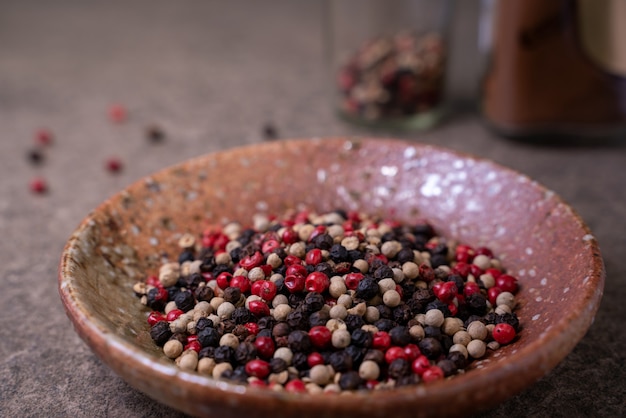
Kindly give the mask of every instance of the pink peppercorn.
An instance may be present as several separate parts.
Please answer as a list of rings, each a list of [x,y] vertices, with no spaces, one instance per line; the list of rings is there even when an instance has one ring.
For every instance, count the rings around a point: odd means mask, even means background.
[[[307,357],[307,363],[310,368],[312,368],[317,365],[323,365],[324,363],[324,358],[320,353],[316,352],[311,352]]]
[[[469,297],[471,295],[476,293],[480,293],[480,287],[477,283],[473,282],[466,282],[464,286],[463,293],[465,297]]]
[[[320,348],[325,348],[329,347],[331,343],[332,333],[326,326],[320,325],[311,328],[308,333],[310,341],[313,346]]]
[[[166,318],[168,322],[171,322],[175,320],[181,316],[184,312],[182,310],[178,309],[174,309],[167,313]]]
[[[290,293],[296,293],[304,290],[305,286],[305,278],[299,275],[292,274],[285,277],[284,284],[287,288]]]
[[[434,381],[443,379],[444,375],[443,371],[440,367],[436,366],[430,366],[429,368],[424,371],[422,375],[422,379],[425,383],[429,383]]]
[[[327,275],[321,272],[311,272],[307,277],[305,281],[305,289],[310,292],[323,293],[329,287],[330,281]]]
[[[484,255],[490,258],[493,258],[494,256],[493,252],[489,248],[485,247],[479,247],[475,249],[476,255]]]
[[[306,267],[300,264],[290,264],[285,271],[285,276],[294,275],[302,277],[306,277],[308,274]]]
[[[277,288],[274,282],[263,280],[265,281],[258,281],[254,283],[261,283],[258,291],[258,296],[267,301],[271,301],[277,293]]]
[[[384,331],[379,331],[373,334],[372,347],[376,349],[383,350],[383,351],[390,347],[391,341],[391,339],[388,333]]]
[[[246,373],[250,376],[256,377],[260,379],[264,379],[270,374],[271,370],[270,364],[266,361],[258,359],[254,359],[246,363],[245,368]]]
[[[360,281],[365,277],[362,273],[348,273],[345,278],[345,284],[348,289],[352,290],[356,290]]]
[[[257,335],[259,331],[259,327],[257,323],[253,322],[249,322],[244,324],[245,327],[248,332],[253,335]]]
[[[275,351],[275,344],[272,338],[268,336],[258,336],[254,343],[257,352],[261,358],[270,359],[273,355]]]
[[[236,287],[240,289],[242,293],[246,293],[250,290],[251,286],[250,280],[247,277],[240,275],[236,276],[233,276],[230,282],[230,286],[232,287]]]
[[[232,273],[226,272],[221,272],[216,278],[216,282],[220,289],[225,289],[230,286],[230,283],[233,277]]]
[[[392,346],[387,349],[384,356],[386,364],[391,364],[394,360],[398,359],[402,359],[407,360],[407,355],[403,347],[396,346]]]
[[[36,132],[35,136],[36,142],[40,145],[47,146],[52,144],[53,140],[53,137],[52,132],[46,129],[41,129]]]
[[[496,286],[502,289],[502,291],[509,292],[513,294],[517,293],[518,289],[518,285],[517,281],[518,281],[516,277],[506,274],[502,274],[495,279]]]
[[[433,291],[438,299],[445,303],[450,303],[458,293],[458,289],[455,283],[451,281],[447,282],[440,283],[440,286],[433,287]]]
[[[267,304],[264,302],[260,300],[249,301],[248,306],[249,310],[257,317],[261,317],[270,315],[270,310]]]
[[[109,172],[116,173],[121,171],[123,167],[123,163],[122,162],[119,158],[115,157],[111,157],[106,160],[105,165],[106,168]]]
[[[485,270],[485,274],[489,274],[496,279],[502,274],[502,271],[498,270],[500,269],[493,268],[489,268]]]
[[[319,225],[315,227],[308,239],[308,242],[312,242],[314,238],[326,232],[326,226],[324,225]]]
[[[262,254],[258,251],[257,250],[254,254],[243,258],[244,259],[240,260],[239,265],[246,270],[250,270],[255,267],[257,267],[261,265],[264,259]]]
[[[470,273],[470,265],[467,263],[463,262],[459,262],[452,268],[452,272],[461,276],[465,279]]]
[[[153,275],[146,277],[146,284],[155,287],[162,287],[162,285],[158,277]]]
[[[424,355],[420,355],[412,362],[411,367],[413,372],[421,377],[427,369],[431,367],[431,365],[429,359]]]
[[[284,265],[288,267],[294,265],[301,265],[303,261],[298,257],[294,255],[287,255],[283,261]]]
[[[157,311],[152,311],[148,316],[147,321],[150,326],[154,325],[158,322],[166,320],[166,318],[164,315]]]
[[[198,352],[202,349],[202,346],[200,342],[196,340],[195,340],[188,343],[184,346],[184,350],[190,350],[190,349],[195,351]]]
[[[278,240],[274,239],[269,239],[262,244],[261,250],[263,254],[268,254],[280,247],[280,244]]]
[[[291,228],[287,228],[283,233],[281,239],[282,237],[282,241],[286,244],[292,244],[298,241],[299,240],[299,236],[297,232]]]
[[[499,294],[502,293],[502,289],[496,286],[495,286],[488,289],[487,294],[488,299],[492,306],[496,307],[496,301]]]
[[[496,324],[492,332],[492,337],[493,335],[494,340],[501,344],[507,344],[511,342],[516,336],[516,332],[513,326],[509,324],[505,323]]]
[[[305,263],[308,265],[312,265],[314,266],[320,263],[323,259],[322,252],[320,249],[316,248],[312,249],[306,253],[305,259]]]
[[[38,194],[42,194],[47,192],[48,188],[46,181],[42,178],[34,178],[30,183],[30,188],[33,192]]]
[[[284,386],[286,391],[289,392],[296,392],[301,393],[306,392],[306,388],[304,382],[299,379],[295,379],[290,381]]]

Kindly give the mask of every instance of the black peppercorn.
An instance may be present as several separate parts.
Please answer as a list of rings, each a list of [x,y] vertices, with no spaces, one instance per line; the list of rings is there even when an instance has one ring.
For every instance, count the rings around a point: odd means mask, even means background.
[[[356,297],[366,300],[371,299],[379,293],[379,289],[378,284],[375,279],[370,277],[366,276],[358,283],[356,291]]]
[[[459,275],[455,274],[449,274],[451,275],[447,276],[446,281],[450,281],[455,283],[456,286],[459,293],[462,293],[464,288],[464,282],[463,278]]]
[[[430,337],[426,337],[418,343],[419,350],[420,348],[421,353],[431,360],[436,360],[442,354],[443,350],[441,344],[437,339]]]
[[[346,324],[348,331],[352,332],[353,331],[357,329],[360,329],[365,323],[362,317],[358,315],[352,314],[348,314],[344,319],[344,323]]]
[[[373,275],[376,280],[379,280],[387,278],[392,278],[394,277],[394,273],[392,269],[387,265],[382,265],[375,270]]]
[[[208,327],[214,327],[213,321],[211,319],[204,317],[200,317],[196,322],[196,333]]]
[[[348,258],[348,251],[343,245],[339,244],[335,244],[330,248],[329,253],[329,255],[331,259],[332,260],[336,263],[345,262]]]
[[[430,260],[431,266],[434,268],[447,264],[447,258],[445,255],[441,254],[432,254]]]
[[[443,359],[438,362],[437,365],[443,372],[445,377],[447,377],[455,374],[457,370],[456,364],[452,360],[448,359]]]
[[[425,336],[434,338],[438,339],[441,337],[442,333],[440,328],[441,327],[428,325],[423,327]]]
[[[215,347],[219,345],[220,336],[218,331],[214,328],[208,326],[196,332],[197,333],[198,340],[203,347],[211,346]]]
[[[198,302],[203,301],[205,301],[210,302],[211,300],[214,296],[214,292],[212,288],[208,286],[201,286],[196,289],[194,293],[195,297]]]
[[[234,320],[230,319],[225,319],[221,321],[219,325],[220,331],[222,334],[231,333],[234,329],[237,324],[236,324]]]
[[[320,311],[312,313],[309,318],[309,325],[311,328],[317,326],[325,326],[327,321],[331,318],[330,317],[328,311],[324,310],[320,310]]]
[[[401,324],[405,324],[411,319],[415,316],[412,312],[411,308],[404,303],[402,303],[396,307],[392,309],[393,315],[393,320],[397,323]]]
[[[276,319],[271,316],[266,316],[259,319],[258,318],[258,323],[257,323],[260,330],[262,330],[266,329],[271,330],[276,324]]]
[[[465,368],[467,364],[467,360],[465,356],[460,352],[456,351],[452,351],[454,352],[451,352],[447,355],[447,359],[451,360],[455,365],[456,369],[463,369]]]
[[[193,309],[195,304],[195,300],[193,295],[191,291],[180,291],[175,295],[174,299],[176,306],[184,312],[187,312]]]
[[[236,347],[234,357],[238,364],[244,365],[248,362],[256,358],[257,351],[253,343],[247,342],[242,342]]]
[[[392,345],[404,347],[411,342],[411,337],[408,328],[405,326],[395,326],[389,331],[389,335],[391,340]]]
[[[286,322],[277,322],[272,329],[272,336],[275,337],[280,337],[290,335],[288,334],[292,331],[291,330],[289,326]]]
[[[419,375],[411,373],[409,373],[409,374],[401,376],[396,380],[395,386],[398,387],[412,385],[419,383],[420,380]]]
[[[303,330],[308,330],[309,319],[308,315],[301,311],[296,309],[290,312],[285,320],[292,329]]]
[[[228,266],[224,264],[219,264],[221,265],[216,265],[212,271],[215,277],[216,277],[223,272],[227,272],[232,273],[232,269]]]
[[[224,345],[225,346],[220,346],[215,349],[214,354],[214,358],[216,363],[220,363],[225,362],[233,363],[235,358],[235,351],[232,347]]]
[[[408,299],[405,303],[405,305],[409,310],[410,312],[413,317],[418,314],[424,312],[423,310],[423,306],[420,302],[415,299],[411,298],[412,299]]]
[[[495,324],[504,323],[511,325],[515,330],[517,332],[519,332],[519,326],[520,328],[519,320],[516,315],[515,313],[505,313],[501,315],[496,315],[495,322]]]
[[[204,255],[203,255],[201,259],[202,261],[200,265],[200,271],[203,272],[212,272],[216,266],[215,258],[214,257],[212,253]]]
[[[247,381],[248,376],[245,370],[245,366],[241,365],[233,369],[231,376],[227,378],[233,381],[239,383],[246,383]]]
[[[412,296],[412,299],[416,300],[418,302],[423,305],[425,305],[431,302],[435,299],[435,296],[431,289],[425,289],[419,288],[417,289],[416,289]]]
[[[320,272],[325,274],[326,276],[331,277],[334,275],[333,269],[329,263],[325,262],[321,262],[315,266],[315,271]]]
[[[378,328],[379,331],[383,331],[387,332],[397,325],[394,321],[389,319],[382,318],[377,321],[373,324]]]
[[[295,293],[292,293],[288,295],[288,303],[293,309],[297,309],[304,301],[304,295]]]
[[[408,247],[404,247],[397,253],[396,257],[397,261],[403,264],[407,262],[413,262],[415,257],[414,253],[412,249]]]
[[[329,363],[333,368],[336,372],[343,373],[351,370],[353,365],[352,361],[352,357],[343,350],[339,350],[341,351],[336,351],[331,353],[329,357]]]
[[[204,347],[199,351],[198,356],[199,359],[206,357],[210,358],[214,358],[214,355],[215,347],[211,346],[206,346],[208,347]]]
[[[390,363],[388,369],[388,375],[396,380],[402,376],[407,375],[410,371],[410,365],[408,361],[402,358],[397,358]]]
[[[393,318],[393,310],[389,307],[383,304],[381,304],[376,306],[376,307],[379,312],[379,314],[380,318],[389,319]]]
[[[189,250],[184,250],[179,254],[178,261],[181,264],[187,261],[193,261],[195,260],[195,256],[193,252]]]
[[[358,250],[348,250],[348,261],[353,263],[355,261],[359,259],[363,259],[363,254]]]
[[[184,345],[187,341],[187,337],[184,333],[180,332],[175,332],[177,333],[173,333],[169,339],[170,340],[176,340],[180,342]]]
[[[355,345],[350,345],[344,349],[345,353],[351,357],[352,361],[353,367],[356,368],[363,362],[364,357],[368,350],[367,348],[359,347]]]
[[[487,300],[483,294],[479,293],[474,293],[466,298],[466,305],[470,314],[479,315],[485,315],[487,308]]]
[[[351,343],[358,347],[368,348],[371,346],[373,339],[372,334],[360,328],[359,328],[352,331],[351,336]]]
[[[158,346],[163,346],[169,339],[172,335],[168,321],[160,321],[151,327],[150,334],[151,337]]]
[[[364,357],[363,361],[370,360],[375,362],[379,364],[383,364],[384,362],[384,354],[381,350],[375,349],[369,349],[366,353]]]
[[[270,337],[272,336],[272,332],[271,329],[265,328],[261,329],[260,329],[257,334],[257,337]]]
[[[437,309],[441,311],[444,315],[446,317],[450,317],[451,313],[447,305],[447,304],[444,303],[437,299],[427,304],[425,310],[428,311],[432,309]]]
[[[482,316],[478,315],[471,315],[465,320],[464,325],[464,327],[467,329],[472,322],[476,321],[480,321],[484,323],[484,319]]]
[[[288,344],[290,349],[294,352],[308,352],[311,348],[311,342],[309,336],[307,332],[302,330],[295,330],[290,333],[288,337]]]
[[[244,324],[251,322],[256,322],[256,318],[251,311],[246,308],[245,306],[241,306],[236,308],[232,313],[231,318],[237,325]]]
[[[314,292],[308,292],[304,300],[304,310],[309,313],[315,312],[321,310],[325,303],[324,297],[320,293]]]
[[[312,242],[315,248],[318,248],[322,250],[330,250],[333,245],[334,240],[333,239],[329,234],[323,233],[313,238]]]
[[[270,364],[271,372],[274,373],[279,373],[285,370],[287,370],[288,366],[288,365],[284,359],[276,357],[275,357],[270,360]]]
[[[224,301],[234,304],[238,303],[241,297],[241,290],[237,287],[228,287],[224,290],[223,295]]]
[[[362,380],[359,375],[357,371],[349,371],[342,374],[339,380],[339,385],[342,390],[354,390],[358,388],[362,384]]]
[[[293,356],[292,363],[292,364],[297,370],[302,371],[309,369],[308,362],[307,360],[308,356],[305,352],[295,352]]]

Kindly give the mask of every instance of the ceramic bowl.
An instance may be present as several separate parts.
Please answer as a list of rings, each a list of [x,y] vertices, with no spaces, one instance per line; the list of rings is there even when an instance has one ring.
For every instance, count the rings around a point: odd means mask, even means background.
[[[140,180],[103,203],[84,219],[65,247],[59,269],[59,291],[68,315],[76,330],[100,359],[131,385],[156,400],[192,415],[230,417],[316,417],[331,416],[352,417],[405,417],[466,415],[491,407],[526,388],[554,368],[576,345],[592,322],[603,293],[604,269],[596,240],[575,211],[552,192],[523,175],[489,161],[432,146],[395,140],[352,138],[323,139],[282,141],[255,145],[205,155],[164,170]],[[439,233],[474,246],[487,245],[495,251],[510,272],[519,277],[520,285],[518,314],[522,328],[518,340],[476,362],[466,373],[442,381],[384,391],[338,395],[290,394],[234,384],[179,370],[152,342],[146,320],[148,309],[140,304],[131,287],[145,276],[146,271],[155,271],[164,253],[177,254],[177,241],[183,232],[198,233],[207,223],[229,219],[249,223],[253,214],[261,212],[277,214],[302,205],[319,212],[342,208],[389,215],[406,222],[427,218]]]

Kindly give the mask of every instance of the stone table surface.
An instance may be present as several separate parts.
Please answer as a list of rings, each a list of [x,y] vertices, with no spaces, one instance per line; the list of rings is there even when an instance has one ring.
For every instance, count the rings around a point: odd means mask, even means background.
[[[178,1],[0,1],[0,234],[0,417],[37,416],[114,417],[179,417],[184,416],[134,390],[102,364],[78,337],[65,314],[57,292],[56,270],[64,243],[78,223],[97,204],[140,177],[198,154],[263,141],[262,127],[268,122],[275,125],[279,138],[343,135],[390,135],[349,126],[335,118],[327,99],[321,30],[322,2],[275,0],[259,2],[237,0],[226,2],[190,0]],[[626,146],[549,147],[513,142],[489,133],[472,107],[479,66],[474,45],[477,1],[463,3],[455,18],[449,84],[453,112],[440,127],[425,133],[405,133],[394,136],[439,145],[487,157],[524,173],[558,193],[578,211],[597,237],[605,260],[607,276],[604,300],[588,334],[559,366],[526,391],[482,415],[486,417],[526,417],[626,416],[626,327],[622,324],[626,317]],[[54,134],[54,143],[43,149],[44,162],[36,167],[26,157],[35,146],[34,134],[43,127]],[[123,125],[110,122],[107,111],[115,103],[128,108],[128,119]],[[165,142],[155,145],[146,140],[145,129],[154,123],[166,133]],[[49,193],[37,196],[28,189],[30,180],[41,175],[49,184]],[[113,175],[104,169],[105,160],[116,156],[125,163],[122,171]]]

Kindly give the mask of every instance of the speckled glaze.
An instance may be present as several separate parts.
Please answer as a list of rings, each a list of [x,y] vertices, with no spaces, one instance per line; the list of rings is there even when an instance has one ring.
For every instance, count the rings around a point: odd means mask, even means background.
[[[597,242],[579,216],[555,194],[525,176],[491,162],[435,147],[394,140],[354,138],[330,138],[273,142],[204,155],[140,180],[104,203],[83,220],[66,245],[59,268],[59,293],[77,332],[96,354],[128,383],[159,401],[196,416],[246,417],[387,417],[392,410],[395,417],[449,416],[469,415],[490,407],[523,390],[551,370],[572,350],[591,324],[602,296],[605,273]],[[177,369],[151,341],[146,317],[149,310],[139,304],[131,285],[156,269],[164,255],[176,256],[178,239],[184,232],[199,233],[207,224],[237,219],[247,225],[255,212],[279,214],[287,209],[302,206],[318,211],[345,208],[377,213],[407,222],[427,218],[440,233],[476,246],[489,245],[521,283],[518,313],[522,327],[518,341],[501,349],[478,362],[468,372],[448,380],[387,391],[342,395],[313,395],[289,394],[232,384]]]

